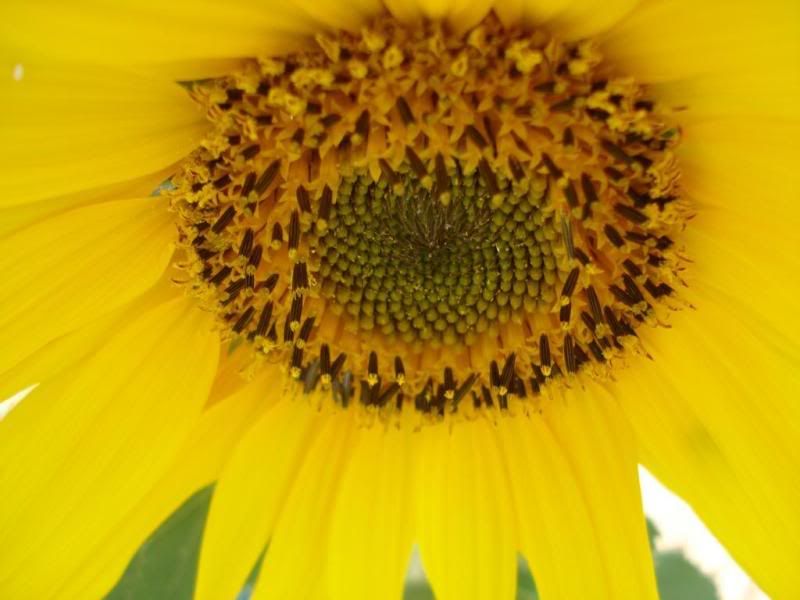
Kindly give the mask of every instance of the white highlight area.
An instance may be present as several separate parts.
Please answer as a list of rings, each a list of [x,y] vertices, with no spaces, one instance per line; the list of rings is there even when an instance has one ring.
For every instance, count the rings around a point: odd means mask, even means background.
[[[640,466],[640,480],[645,514],[653,521],[660,533],[656,548],[661,551],[680,550],[702,572],[715,582],[721,600],[770,600],[740,567],[706,527],[689,505],[669,490],[644,468]]]

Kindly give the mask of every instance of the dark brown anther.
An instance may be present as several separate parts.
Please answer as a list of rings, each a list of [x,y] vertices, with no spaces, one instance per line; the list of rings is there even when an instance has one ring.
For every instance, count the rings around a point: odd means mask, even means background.
[[[659,297],[660,296],[670,295],[674,293],[674,289],[670,285],[666,283],[660,283],[658,286]]]
[[[481,392],[483,404],[488,407],[493,407],[494,403],[492,395],[490,390],[485,385],[481,385]]]
[[[627,274],[623,274],[623,282],[625,286],[627,292],[636,302],[640,302],[644,301],[644,297],[636,284],[632,278]]]
[[[531,363],[531,367],[535,378],[541,384],[545,384],[546,378],[540,366],[534,363]]]
[[[525,384],[521,377],[515,374],[515,375],[509,387],[510,393],[520,398],[527,398],[527,393]]]
[[[240,144],[241,142],[241,135],[237,134],[233,134],[235,135],[229,135],[228,138],[228,144],[231,146],[236,146]]]
[[[438,153],[435,160],[436,190],[436,195],[438,197],[445,193],[449,192],[450,188],[450,181],[444,159],[441,153]]]
[[[272,229],[271,240],[275,245],[280,245],[283,241],[283,229],[280,223],[275,222]]]
[[[394,360],[395,379],[400,382],[405,382],[405,372],[404,365],[401,358],[397,355]]]
[[[580,270],[578,267],[574,267],[569,273],[561,291],[561,298],[570,298],[574,292],[576,287],[579,276]]]
[[[604,309],[604,314],[606,321],[611,329],[614,336],[617,337],[625,335],[625,330],[624,330],[612,309],[607,305]]]
[[[380,394],[375,402],[379,406],[384,406],[400,391],[400,387],[397,382],[393,382],[388,385],[384,391]]]
[[[239,318],[236,322],[233,327],[233,331],[236,333],[241,333],[250,322],[253,316],[254,312],[254,308],[250,305],[245,311]]]
[[[381,171],[388,182],[393,186],[399,180],[397,175],[390,165],[386,160],[381,158],[379,160],[379,164]]]
[[[377,377],[378,373],[378,359],[377,354],[372,350],[369,355],[368,362],[368,375],[373,377]]]
[[[569,303],[562,306],[559,311],[559,319],[562,324],[569,324],[571,317],[571,310],[573,304]]]
[[[321,114],[322,110],[322,105],[316,102],[308,102],[306,105],[306,110],[307,114]]]
[[[302,340],[303,343],[307,343],[310,337],[314,325],[315,319],[314,315],[306,318],[301,327],[298,334],[296,343],[298,343]]]
[[[603,169],[603,170],[606,175],[613,181],[618,181],[624,178],[624,173],[612,167],[607,167]]]
[[[578,247],[574,247],[573,251],[575,256],[583,266],[587,266],[591,262],[589,258],[586,254],[582,249]]]
[[[300,261],[293,266],[292,281],[292,290],[295,292],[299,292],[309,289],[309,280],[306,262]]]
[[[592,340],[589,344],[588,347],[596,361],[601,363],[605,363],[606,359],[600,346],[596,340]]]
[[[464,398],[474,385],[477,380],[478,376],[477,374],[473,373],[455,390],[451,403],[454,412],[463,398]]]
[[[251,253],[248,261],[248,265],[254,269],[257,269],[260,264],[262,256],[263,250],[261,245],[256,245]]]
[[[456,385],[452,368],[446,367],[443,373],[443,384],[446,391],[452,391],[455,389]]]
[[[642,270],[634,263],[630,259],[626,259],[623,261],[623,265],[630,275],[634,277],[638,277],[642,275]]]
[[[415,119],[410,107],[406,100],[401,95],[396,102],[396,106],[401,117],[403,121],[406,126],[415,122]]]
[[[245,287],[246,281],[243,277],[233,282],[224,290],[229,295],[221,304],[225,307],[236,299],[243,288]]]
[[[548,94],[554,92],[556,84],[556,82],[551,80],[537,85],[532,88],[538,92]]]
[[[495,361],[491,361],[490,365],[489,376],[489,382],[493,389],[499,388],[500,384],[500,373],[498,363]]]
[[[654,102],[647,100],[637,100],[634,104],[634,108],[637,110],[644,110],[649,112],[654,109]]]
[[[252,229],[248,228],[245,232],[240,245],[239,250],[239,255],[244,257],[249,256],[252,250],[254,235]]]
[[[563,176],[563,171],[556,165],[548,154],[542,152],[542,161],[548,171],[554,178],[558,179]]]
[[[566,127],[563,133],[562,140],[563,145],[568,147],[574,145],[575,141],[575,137],[571,127]]]
[[[514,131],[512,130],[509,132],[515,144],[519,150],[530,156],[532,153],[528,144]]]
[[[575,105],[576,97],[571,97],[555,103],[550,106],[550,112],[568,112],[572,110]]]
[[[324,375],[330,375],[331,370],[330,355],[330,350],[328,344],[322,344],[320,348],[319,357],[320,374]]]
[[[229,206],[223,213],[216,221],[212,227],[212,231],[217,234],[221,233],[225,228],[228,225],[232,222],[236,214],[236,212],[233,206]]]
[[[567,373],[577,373],[578,369],[578,364],[575,359],[575,346],[570,334],[566,334],[564,337],[564,362],[567,368]]]
[[[209,283],[213,285],[218,285],[222,283],[230,274],[232,272],[232,268],[229,266],[223,266],[218,273],[210,279]]]
[[[650,238],[649,236],[638,232],[631,231],[627,231],[625,235],[625,239],[632,242],[637,244],[642,245],[646,244]]]
[[[609,285],[609,289],[616,299],[621,302],[627,306],[631,307],[636,304],[636,300],[627,292],[619,287],[615,284]]]
[[[612,114],[607,111],[602,109],[596,108],[586,108],[585,111],[588,116],[592,119],[596,121],[604,121],[608,119]]]
[[[346,360],[347,356],[345,353],[340,353],[331,365],[330,373],[332,378],[336,378],[342,369]]]
[[[276,328],[276,324],[277,323],[273,322],[266,335],[267,340],[271,343],[276,344],[278,340],[277,332]]]
[[[539,344],[540,358],[540,362],[543,367],[549,367],[551,364],[551,358],[549,342],[548,338],[545,334],[541,334]]]
[[[620,162],[627,164],[631,164],[633,160],[621,147],[608,140],[601,140],[601,145],[611,157]]]
[[[231,178],[229,174],[225,174],[217,179],[213,182],[214,187],[218,190],[222,189],[231,183]]]
[[[300,147],[303,143],[305,138],[305,132],[304,128],[298,128],[294,133],[291,138],[292,142],[294,143],[296,147]]]
[[[635,224],[641,224],[646,223],[649,219],[645,214],[630,206],[617,203],[614,205],[614,209],[619,215]]]
[[[494,195],[499,192],[499,188],[496,176],[489,165],[486,159],[481,159],[478,166],[479,168],[479,172],[490,194]]]
[[[484,128],[489,139],[494,155],[497,156],[497,147],[496,138],[492,123],[488,115],[485,115],[483,119]]]
[[[575,187],[572,181],[568,180],[565,188],[564,189],[564,194],[570,208],[577,208],[580,204]]]
[[[416,153],[410,146],[406,146],[405,153],[407,160],[417,176],[417,177],[421,179],[428,175],[425,165]]]
[[[342,119],[341,115],[332,113],[321,118],[320,122],[325,129],[329,128],[338,123]]]
[[[284,326],[284,331],[283,338],[285,342],[289,342],[293,340],[294,336],[294,330],[300,325],[300,321],[302,316],[303,298],[302,296],[297,296],[293,300],[288,314],[285,319]]]
[[[318,211],[318,216],[319,218],[327,221],[329,219],[332,205],[332,190],[326,185],[323,190],[320,197]]]
[[[241,101],[244,95],[244,90],[235,88],[231,88],[226,90],[226,95],[229,102],[234,102]]]
[[[509,168],[513,176],[516,181],[521,181],[525,176],[525,172],[520,163],[513,155],[510,155],[508,160]]]
[[[366,143],[368,139],[370,131],[370,115],[367,110],[363,110],[355,123],[355,134],[360,137],[361,143]]]
[[[273,291],[279,279],[279,273],[273,273],[268,276],[266,280],[263,281],[261,285],[266,289],[268,293]]]
[[[594,185],[590,176],[585,173],[581,177],[581,185],[584,197],[585,197],[587,204],[597,203],[599,199]]]
[[[274,180],[278,173],[280,165],[280,160],[275,159],[265,170],[255,183],[254,190],[258,196],[263,194]]]
[[[291,374],[293,378],[299,378],[299,374],[298,371],[302,368],[303,360],[303,348],[295,346],[293,349],[291,358],[290,365],[292,369]]]
[[[598,296],[594,288],[591,285],[586,288],[586,293],[592,315],[594,319],[597,323],[603,323],[603,314]]]
[[[531,391],[533,395],[539,395],[541,392],[541,387],[538,381],[534,375],[529,378],[529,384]]]
[[[624,240],[616,229],[610,224],[606,224],[603,230],[606,236],[613,245],[618,248],[622,247],[624,244]]]
[[[656,248],[661,251],[665,250],[669,248],[674,244],[672,239],[665,235],[661,235],[657,241]]]
[[[260,144],[254,144],[247,147],[241,152],[241,156],[246,160],[248,160],[256,156],[260,151]]]
[[[241,190],[241,196],[246,198],[250,194],[254,188],[256,180],[256,174],[253,172],[249,172],[245,179],[244,183]]]
[[[466,134],[473,143],[481,150],[485,149],[488,145],[488,143],[478,129],[473,125],[468,125],[465,129]]]
[[[589,357],[585,350],[576,342],[574,344],[574,350],[576,370],[578,370],[586,363],[590,361]]]
[[[273,303],[270,301],[265,304],[260,314],[256,329],[255,331],[256,335],[261,336],[265,335],[269,326],[272,315],[273,309]]]
[[[206,261],[219,253],[209,249],[201,248],[197,248],[195,251],[197,256],[202,260]]]
[[[300,226],[300,220],[298,211],[295,210],[291,213],[288,231],[288,247],[290,251],[295,250],[299,247],[300,237],[301,233]]]
[[[584,323],[590,332],[594,333],[596,328],[596,322],[587,312],[583,311],[581,313],[581,318]]]
[[[512,353],[507,358],[500,376],[500,386],[509,389],[512,381],[515,376],[515,370],[516,354]]]
[[[298,186],[296,192],[296,196],[297,202],[301,212],[307,213],[311,213],[311,204],[310,197],[306,189],[302,186]]]
[[[648,263],[650,266],[659,267],[663,265],[666,261],[665,258],[656,254],[648,254]]]

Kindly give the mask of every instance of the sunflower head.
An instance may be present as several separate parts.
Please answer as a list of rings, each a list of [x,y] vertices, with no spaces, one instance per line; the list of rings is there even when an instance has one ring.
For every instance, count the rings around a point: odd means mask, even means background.
[[[190,286],[217,315],[226,338],[249,344],[254,360],[281,361],[300,393],[326,395],[334,404],[379,408],[388,419],[406,409],[440,417],[510,405],[575,378],[605,378],[637,343],[636,327],[657,323],[659,310],[680,306],[674,290],[685,261],[676,244],[691,210],[680,194],[674,150],[681,136],[674,120],[630,77],[612,75],[592,42],[565,43],[544,32],[505,28],[492,15],[462,37],[433,22],[409,28],[388,17],[376,19],[356,34],[318,35],[314,49],[252,62],[233,76],[193,85],[192,94],[206,109],[215,129],[176,176],[172,205],[177,213]]]

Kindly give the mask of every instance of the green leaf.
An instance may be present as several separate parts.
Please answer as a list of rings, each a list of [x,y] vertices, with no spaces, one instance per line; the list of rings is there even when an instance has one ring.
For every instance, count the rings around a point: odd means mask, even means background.
[[[194,494],[144,543],[133,558],[116,587],[111,591],[106,600],[191,600],[193,592],[200,542],[212,491],[212,487],[207,487]]]

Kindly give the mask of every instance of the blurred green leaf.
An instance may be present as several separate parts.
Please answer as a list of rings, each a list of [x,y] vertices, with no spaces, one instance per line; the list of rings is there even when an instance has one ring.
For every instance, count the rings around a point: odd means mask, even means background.
[[[191,600],[194,584],[200,541],[212,491],[210,486],[198,492],[187,501],[144,543],[132,560],[122,578],[106,600]],[[654,550],[654,560],[661,600],[719,600],[714,584],[703,574],[679,551],[659,552]],[[524,559],[520,557],[518,567],[518,589],[517,600],[538,600],[534,579]],[[403,600],[434,600],[434,595],[428,583],[423,579],[408,580]],[[252,589],[251,584],[259,568],[256,564],[238,600],[247,600]],[[648,521],[648,531],[653,550],[659,535],[657,528]]]
[[[193,592],[200,542],[212,491],[212,487],[207,487],[194,494],[143,544],[131,561],[117,586],[111,591],[105,600],[191,600]]]

